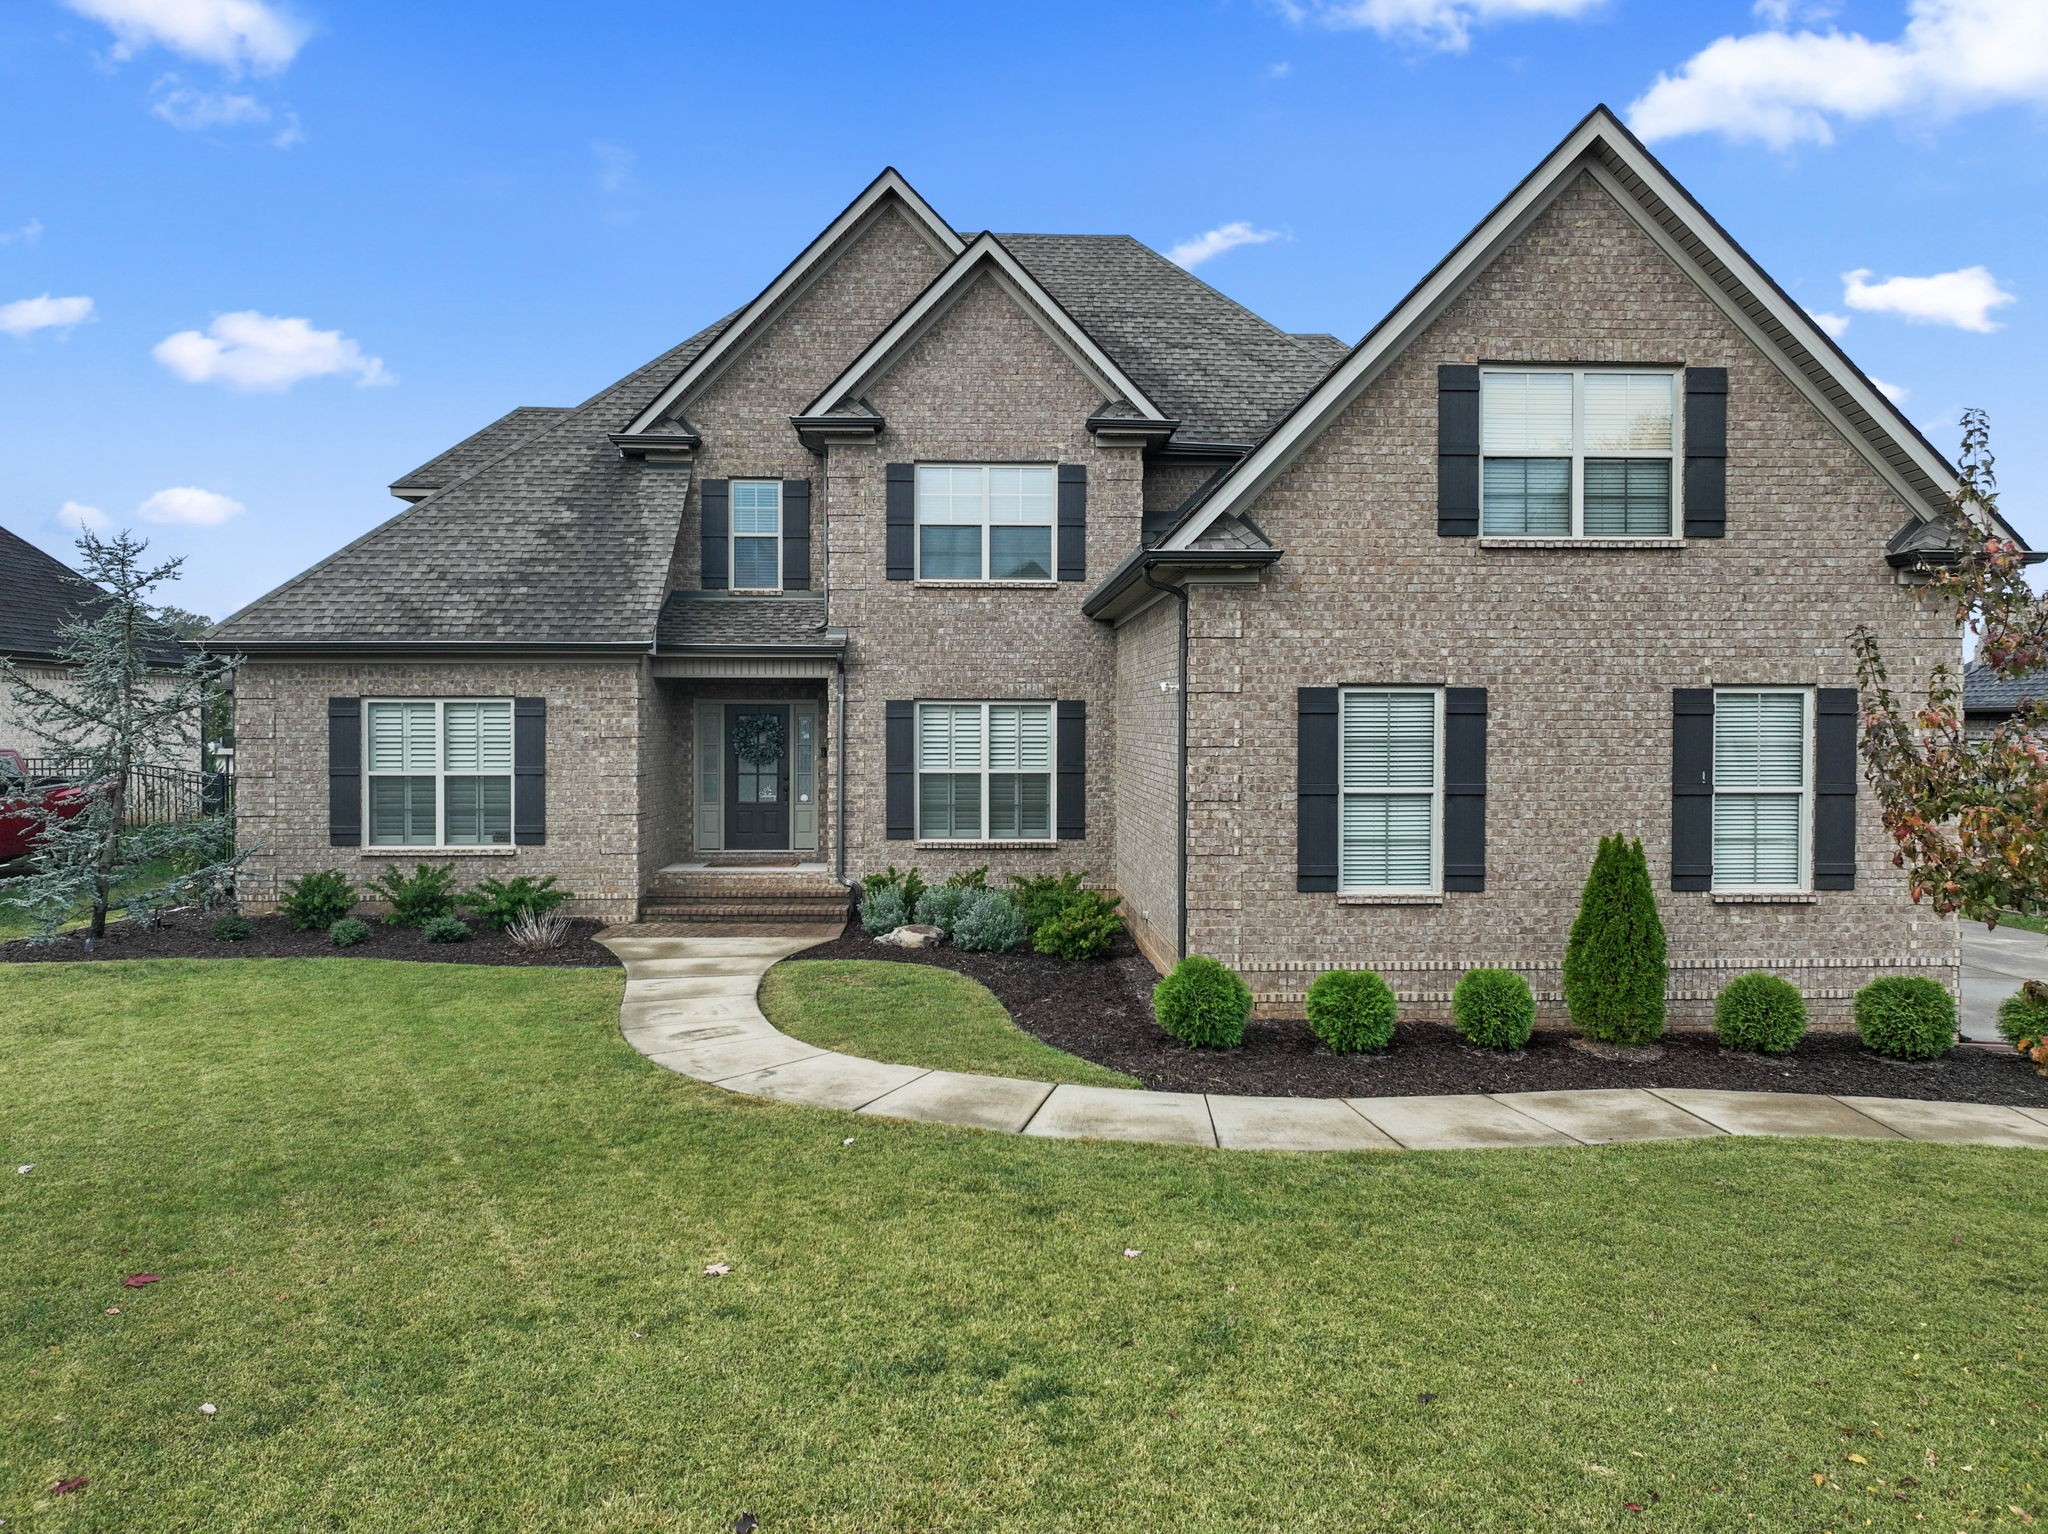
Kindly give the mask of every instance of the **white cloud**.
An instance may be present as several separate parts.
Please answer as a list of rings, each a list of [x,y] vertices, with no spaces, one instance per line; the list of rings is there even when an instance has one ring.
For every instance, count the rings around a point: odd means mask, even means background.
[[[143,501],[138,509],[138,515],[149,522],[195,526],[217,526],[245,512],[243,504],[224,495],[193,486],[162,489]]]
[[[54,297],[47,293],[38,297],[24,299],[0,305],[0,332],[20,338],[41,330],[55,330],[61,335],[94,317],[94,301],[86,296]]]
[[[279,72],[288,66],[309,35],[307,27],[262,0],[62,0],[71,10],[107,26],[115,35],[114,58],[125,61],[154,46],[237,73],[247,69],[263,75]]]
[[[1851,325],[1851,317],[1843,314],[1823,311],[1809,311],[1809,316],[1829,337],[1839,339]]]
[[[1895,385],[1873,375],[1867,375],[1873,386],[1890,401],[1895,404],[1903,404],[1911,392],[1903,386]]]
[[[156,92],[151,105],[152,113],[181,131],[199,131],[207,128],[267,123],[271,116],[270,109],[251,95],[227,92],[208,92],[184,86],[173,86]],[[176,80],[177,76],[168,76],[158,84],[163,88]]]
[[[282,124],[272,138],[271,142],[273,147],[281,150],[290,148],[304,141],[304,134],[298,113],[288,111],[283,114]]]
[[[1830,0],[1755,0],[1751,11],[1766,25],[1777,28],[1787,27],[1796,22],[1813,22],[1828,19],[1840,8]]]
[[[45,229],[39,219],[31,218],[27,223],[10,230],[0,230],[0,246],[21,243],[26,245],[37,243]]]
[[[1924,277],[1893,277],[1872,283],[1867,268],[1844,273],[1844,302],[1853,309],[1896,314],[1913,323],[1942,324],[1983,334],[2003,328],[1990,317],[1990,310],[2016,302],[2015,296],[1999,287],[1993,275],[1982,265]]]
[[[1255,228],[1249,221],[1239,220],[1212,229],[1194,238],[1175,245],[1166,254],[1168,260],[1181,267],[1189,270],[1217,256],[1240,246],[1262,244],[1282,238],[1281,231]]]
[[[1269,65],[1266,72],[1268,77],[1275,80],[1286,78],[1291,72],[1291,63],[1287,61],[1280,61]]]
[[[282,390],[311,377],[354,374],[359,386],[396,383],[379,358],[365,355],[358,343],[335,330],[315,330],[306,318],[267,316],[253,310],[218,315],[204,334],[192,329],[168,336],[152,350],[158,362],[187,382],[217,382],[248,391]]]
[[[74,531],[82,532],[103,533],[111,527],[111,519],[99,508],[72,500],[66,500],[54,516],[58,524]]]
[[[590,149],[597,162],[596,184],[603,193],[614,195],[630,190],[633,184],[637,157],[632,150],[619,145],[602,141],[591,141]]]
[[[1540,18],[1576,19],[1602,6],[1606,0],[1271,0],[1289,20],[1339,30],[1370,30],[1382,36],[1426,44],[1451,51],[1463,51],[1470,46],[1471,30],[1475,25]]]
[[[1632,127],[1648,141],[1709,132],[1784,148],[1800,142],[1832,143],[1836,125],[1889,116],[1941,119],[2012,103],[2048,104],[2048,7],[2039,0],[1910,0],[1907,25],[1896,40],[1876,41],[1855,32],[1774,29],[1718,39],[1670,74],[1663,74],[1627,111]]]

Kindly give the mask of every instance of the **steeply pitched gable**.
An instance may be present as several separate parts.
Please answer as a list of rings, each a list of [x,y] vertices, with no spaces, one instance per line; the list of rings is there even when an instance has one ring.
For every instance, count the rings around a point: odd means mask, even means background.
[[[0,654],[20,660],[48,660],[56,657],[64,644],[60,629],[67,622],[89,615],[105,598],[98,588],[85,583],[69,566],[5,529],[0,530]],[[185,653],[174,644],[149,648],[149,657],[153,664],[175,666],[183,662]]]

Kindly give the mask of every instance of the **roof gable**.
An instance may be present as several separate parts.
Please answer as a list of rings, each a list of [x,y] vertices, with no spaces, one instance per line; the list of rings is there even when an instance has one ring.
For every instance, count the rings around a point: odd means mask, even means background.
[[[0,605],[0,654],[21,659],[57,659],[65,643],[61,630],[66,623],[89,617],[107,601],[105,591],[90,583],[52,555],[0,527],[0,589],[7,597]],[[147,643],[143,646],[151,664],[175,666],[183,663],[184,653],[175,642]]]
[[[1606,107],[1597,107],[1448,255],[1166,536],[1165,548],[1191,548],[1217,517],[1245,509],[1442,311],[1580,175],[1590,175],[1703,290],[1924,519],[1943,514],[1956,488],[1956,472],[1809,316],[1776,285]]]

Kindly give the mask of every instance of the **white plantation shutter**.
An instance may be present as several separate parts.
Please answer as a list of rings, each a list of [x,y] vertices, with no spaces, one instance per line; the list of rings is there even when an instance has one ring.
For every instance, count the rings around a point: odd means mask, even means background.
[[[444,771],[467,773],[511,773],[513,762],[511,703],[507,700],[490,702],[450,702],[444,706]]]
[[[982,710],[980,705],[921,704],[918,718],[918,763],[920,771],[979,771],[982,766]]]
[[[1439,695],[1432,691],[1344,692],[1340,705],[1339,735],[1340,819],[1339,884],[1344,889],[1431,887],[1435,878],[1439,788],[1437,734]]]
[[[1675,381],[1669,374],[1646,375],[1590,372],[1584,376],[1583,413],[1583,450],[1588,453],[1621,452],[1670,453],[1673,448]]]
[[[1801,692],[1717,692],[1714,702],[1714,759],[1713,884],[1716,888],[1799,887],[1804,883],[1805,830],[1807,823],[1807,772],[1808,698]]]
[[[1569,373],[1486,373],[1482,381],[1482,450],[1486,455],[1531,456],[1568,456],[1572,450],[1573,381]]]
[[[372,703],[368,709],[368,769],[372,772],[432,772],[437,769],[436,704],[429,702]]]
[[[1049,704],[1027,705],[989,705],[989,769],[1002,772],[1047,772],[1051,766],[1052,712]]]

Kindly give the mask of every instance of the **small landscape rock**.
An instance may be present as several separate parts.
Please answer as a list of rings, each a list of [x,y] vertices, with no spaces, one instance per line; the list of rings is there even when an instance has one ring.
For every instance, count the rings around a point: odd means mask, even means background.
[[[206,1417],[211,1418],[217,1415],[218,1407],[212,1403],[208,1402],[201,1405],[198,1409],[200,1414]]]

